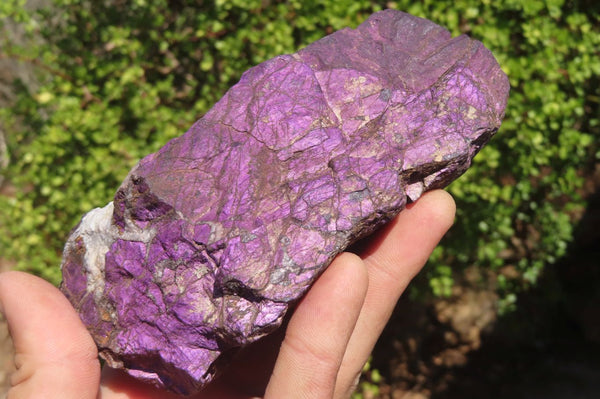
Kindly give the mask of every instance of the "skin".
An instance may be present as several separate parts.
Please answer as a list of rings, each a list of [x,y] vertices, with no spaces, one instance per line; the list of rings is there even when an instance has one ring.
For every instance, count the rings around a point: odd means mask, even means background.
[[[242,351],[225,374],[194,398],[202,399],[283,398],[348,398],[354,390],[360,372],[390,316],[398,299],[412,279],[424,265],[431,252],[452,224],[456,207],[450,195],[439,189],[425,194],[419,201],[410,205],[389,225],[356,248],[357,254],[347,252],[339,255],[296,307],[285,328]],[[178,397],[137,381],[120,372],[109,368],[101,369],[95,344],[68,301],[58,289],[43,280],[23,272],[7,272],[0,275],[0,310],[6,317],[14,344],[16,372],[12,376],[8,399],[34,398],[95,398],[99,399],[144,398],[174,398]]]

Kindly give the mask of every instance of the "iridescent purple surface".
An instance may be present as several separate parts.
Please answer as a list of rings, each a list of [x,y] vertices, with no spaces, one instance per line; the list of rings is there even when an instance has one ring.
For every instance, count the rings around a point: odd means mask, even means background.
[[[446,186],[469,167],[472,158],[500,126],[509,90],[508,80],[489,51],[480,43],[463,36],[451,39],[449,32],[429,21],[389,9],[373,15],[355,30],[343,29],[293,54],[276,57],[247,71],[233,88],[188,132],[140,161],[123,183],[112,202],[85,215],[68,240],[64,253],[62,290],[76,307],[109,365],[179,393],[192,393],[204,387],[225,364],[220,357],[277,329],[290,304],[300,298],[334,257],[351,243],[380,227],[427,190]]]

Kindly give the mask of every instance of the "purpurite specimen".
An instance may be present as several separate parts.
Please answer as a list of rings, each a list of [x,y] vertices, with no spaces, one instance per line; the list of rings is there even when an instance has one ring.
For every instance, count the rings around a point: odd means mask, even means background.
[[[322,39],[291,55],[282,55],[249,69],[215,106],[185,134],[138,162],[117,192],[114,201],[85,215],[69,237],[64,253],[62,290],[76,307],[108,364],[181,394],[196,392],[212,379],[221,364],[219,357],[264,336],[278,327],[290,304],[299,299],[338,253],[358,239],[380,227],[427,190],[445,186],[468,169],[472,158],[500,127],[509,89],[508,81],[490,52],[479,42],[464,36],[451,38],[449,32],[434,23],[398,11],[388,10],[374,14],[355,30],[344,29]]]

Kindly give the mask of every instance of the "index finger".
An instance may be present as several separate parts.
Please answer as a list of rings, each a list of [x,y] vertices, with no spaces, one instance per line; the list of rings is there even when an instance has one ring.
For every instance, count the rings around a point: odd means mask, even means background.
[[[411,280],[423,266],[439,241],[451,226],[455,215],[455,203],[449,194],[441,190],[437,190],[428,193],[399,214],[397,218],[373,238],[361,254],[367,266],[369,281],[368,291],[353,334],[350,339],[338,377],[338,388],[345,392],[336,391],[336,397],[347,397],[350,393],[345,391],[355,383],[378,338],[390,317],[397,301]]]

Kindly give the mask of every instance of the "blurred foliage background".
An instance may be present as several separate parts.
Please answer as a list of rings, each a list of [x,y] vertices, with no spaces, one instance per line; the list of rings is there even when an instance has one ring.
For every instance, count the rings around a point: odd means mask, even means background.
[[[434,253],[412,294],[450,295],[453,283],[469,267],[491,272],[500,295],[499,312],[513,309],[517,292],[534,284],[545,266],[563,256],[572,237],[573,227],[585,206],[584,183],[600,162],[600,7],[595,0],[425,0],[378,1],[356,0],[129,0],[54,0],[51,6],[27,12],[24,0],[2,0],[0,7],[0,56],[34,67],[39,84],[34,89],[15,80],[16,97],[13,104],[0,110],[0,123],[5,131],[11,162],[1,173],[16,188],[15,195],[0,195],[0,256],[15,260],[19,267],[56,283],[60,282],[60,254],[68,232],[85,212],[108,203],[131,167],[141,158],[182,133],[215,103],[246,69],[278,54],[289,53],[345,26],[355,27],[373,12],[392,7],[431,20],[448,28],[454,35],[467,34],[482,41],[494,53],[510,79],[512,89],[504,124],[490,144],[475,159],[474,166],[449,188],[458,204],[456,225]],[[4,27],[7,22],[20,24],[28,40],[17,45]]]

